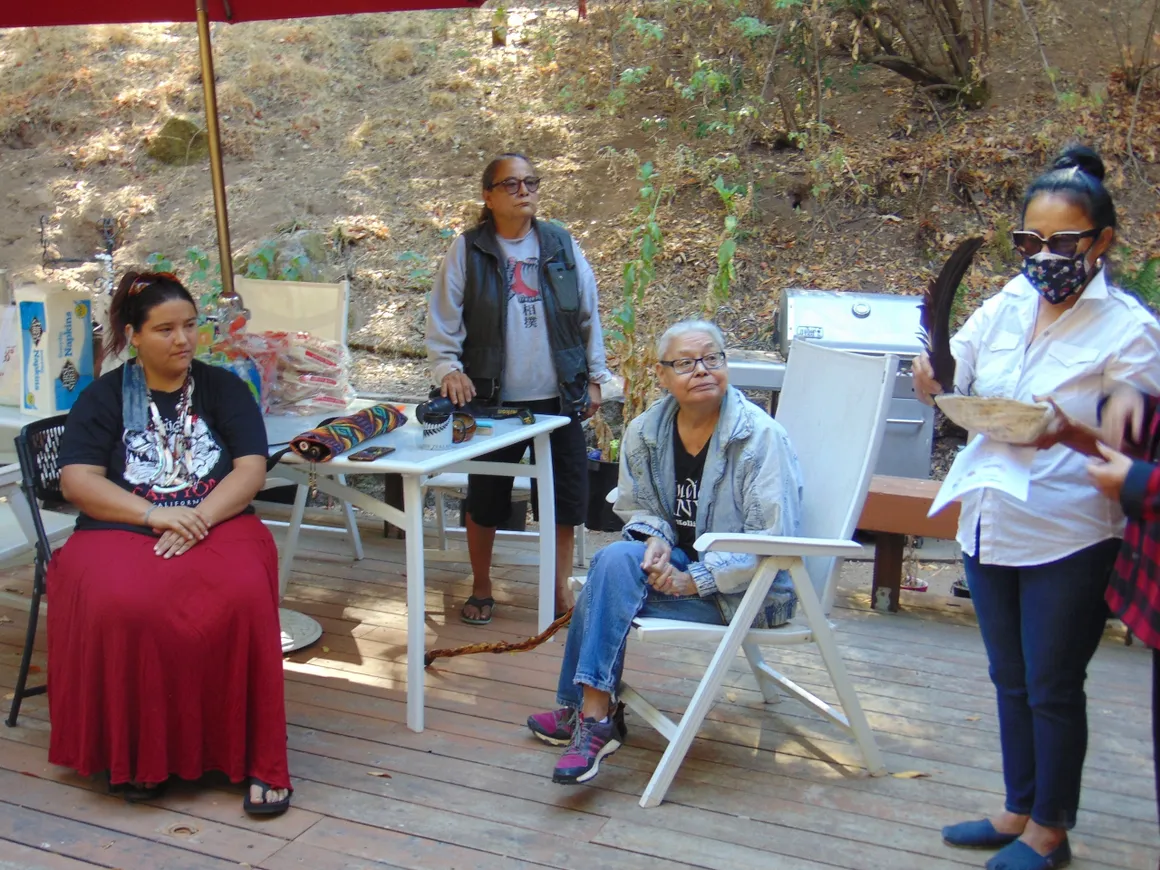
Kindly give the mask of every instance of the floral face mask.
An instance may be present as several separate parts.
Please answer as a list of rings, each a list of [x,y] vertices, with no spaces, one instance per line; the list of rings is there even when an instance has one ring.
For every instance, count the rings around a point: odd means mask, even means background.
[[[1042,251],[1035,255],[1025,258],[1022,273],[1042,297],[1051,304],[1059,304],[1079,292],[1085,287],[1089,277],[1085,253],[1078,254],[1074,257],[1067,257]]]

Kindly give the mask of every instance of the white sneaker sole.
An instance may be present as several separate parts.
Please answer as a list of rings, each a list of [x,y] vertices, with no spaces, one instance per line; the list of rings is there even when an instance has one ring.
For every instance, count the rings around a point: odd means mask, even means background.
[[[616,752],[622,745],[619,740],[612,739],[602,747],[595,759],[592,768],[579,776],[573,781],[576,783],[584,783],[591,780],[599,773],[600,763],[604,758]],[[563,784],[569,784],[565,782]]]

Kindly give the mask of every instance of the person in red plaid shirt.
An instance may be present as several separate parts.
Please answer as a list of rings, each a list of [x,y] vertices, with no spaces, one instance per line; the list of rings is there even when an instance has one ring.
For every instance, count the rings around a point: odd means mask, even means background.
[[[1157,785],[1157,804],[1160,811],[1160,463],[1160,398],[1144,394],[1129,386],[1120,386],[1101,402],[1100,416],[1102,444],[1098,445],[1102,457],[1088,464],[1088,473],[1102,493],[1120,504],[1128,520],[1123,542],[1106,594],[1109,607],[1153,652],[1153,738]]]

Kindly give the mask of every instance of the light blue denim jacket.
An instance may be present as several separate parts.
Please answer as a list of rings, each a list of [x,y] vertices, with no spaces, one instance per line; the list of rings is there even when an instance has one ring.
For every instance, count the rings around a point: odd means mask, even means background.
[[[732,386],[727,391],[706,458],[697,507],[696,532],[745,533],[793,536],[799,532],[802,485],[797,457],[784,428]],[[673,422],[679,406],[672,396],[664,396],[629,424],[622,442],[617,499],[614,509],[625,523],[624,536],[628,541],[657,536],[675,547],[677,540],[673,521],[676,495],[676,478],[672,444]],[[714,597],[726,623],[731,619],[758,567],[756,555],[713,551],[704,553],[688,568],[702,597]],[[784,570],[775,579],[764,605],[753,624],[757,628],[780,626],[792,617],[796,599],[789,576]]]

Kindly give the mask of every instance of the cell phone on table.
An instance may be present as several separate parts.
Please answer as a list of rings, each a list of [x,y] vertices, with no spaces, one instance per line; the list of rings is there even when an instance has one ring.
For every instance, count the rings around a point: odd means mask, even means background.
[[[352,454],[347,458],[351,461],[362,462],[370,462],[395,451],[395,447],[391,446],[372,446],[363,449]]]

